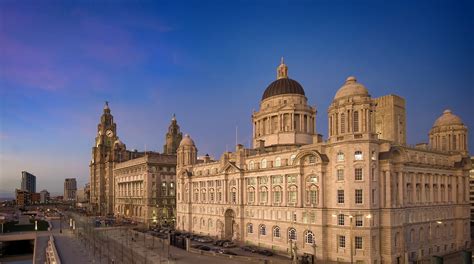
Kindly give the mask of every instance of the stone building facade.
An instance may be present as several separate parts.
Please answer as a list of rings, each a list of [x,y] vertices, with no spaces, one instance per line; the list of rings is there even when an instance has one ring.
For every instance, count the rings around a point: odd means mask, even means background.
[[[164,155],[156,152],[143,152],[127,150],[126,146],[117,135],[117,126],[114,122],[109,105],[106,101],[97,131],[95,145],[92,149],[92,158],[90,164],[90,186],[88,192],[91,212],[101,215],[117,215],[131,218],[144,223],[169,223],[174,221],[175,211],[175,190],[174,192],[176,161],[176,148],[183,137],[174,115],[165,138]],[[166,191],[157,185],[166,183]]]
[[[174,225],[175,220],[176,192],[175,178],[176,172],[176,155],[161,154],[152,152],[147,152],[141,157],[119,163],[114,167],[115,185],[115,215],[125,217],[149,225]]]
[[[406,119],[404,98],[394,95],[372,98],[366,88],[353,77],[349,77],[337,92],[328,110],[328,137],[326,141],[317,133],[315,121],[316,109],[308,105],[304,90],[299,83],[288,78],[288,67],[282,62],[277,69],[277,80],[269,85],[262,98],[259,111],[252,114],[253,129],[253,148],[247,149],[238,144],[234,152],[225,152],[219,160],[197,159],[197,148],[190,136],[186,135],[181,142],[177,152],[177,229],[229,239],[248,244],[254,244],[296,257],[306,255],[324,262],[389,263],[407,263],[419,260],[427,260],[434,255],[440,256],[468,249],[470,245],[469,227],[469,171],[472,163],[466,154],[467,146],[458,141],[455,148],[446,149],[432,143],[415,146],[406,145]],[[430,133],[430,139],[439,133],[456,134],[458,139],[467,138],[467,130],[457,116],[455,124],[436,121]]]

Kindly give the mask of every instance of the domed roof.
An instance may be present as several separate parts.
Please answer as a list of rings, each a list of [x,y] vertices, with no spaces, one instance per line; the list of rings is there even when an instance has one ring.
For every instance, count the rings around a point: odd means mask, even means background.
[[[179,145],[179,147],[184,146],[195,146],[195,143],[194,142],[188,134],[186,134],[181,141]]]
[[[435,122],[433,126],[434,127],[442,126],[457,125],[463,125],[461,118],[451,112],[452,111],[448,109],[443,112],[443,113]]]
[[[334,98],[335,99],[344,98],[342,97],[351,96],[357,96],[355,95],[364,96],[370,96],[368,92],[368,91],[363,84],[357,82],[356,78],[353,76],[351,76],[346,79],[345,83],[337,92]]]
[[[303,87],[296,81],[289,78],[280,78],[271,83],[266,89],[262,97],[262,101],[270,97],[278,95],[287,94],[299,94],[304,96],[305,94]]]
[[[262,97],[262,101],[270,97],[285,94],[299,94],[304,96],[305,94],[303,87],[296,81],[288,78],[288,68],[284,61],[282,56],[280,65],[277,68],[277,80],[271,83],[266,89]]]

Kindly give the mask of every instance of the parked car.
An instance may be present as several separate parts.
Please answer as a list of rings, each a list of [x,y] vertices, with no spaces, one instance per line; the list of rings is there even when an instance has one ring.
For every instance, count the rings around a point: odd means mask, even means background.
[[[210,251],[211,249],[211,248],[205,245],[202,245],[198,248],[201,250],[206,251]]]
[[[197,239],[198,242],[205,243],[212,243],[214,240],[212,238],[206,237],[201,237]]]
[[[258,250],[257,253],[263,255],[268,256],[272,256],[273,254],[274,253],[268,250],[262,249],[264,250]]]
[[[236,244],[234,242],[230,241],[225,241],[227,242],[223,242],[222,245],[224,248],[229,248],[236,247]]]
[[[227,250],[223,250],[219,253],[224,254],[237,256],[238,254],[235,253],[235,252]]]
[[[257,248],[253,246],[245,246],[241,247],[242,250],[254,253],[258,251],[258,248]]]
[[[214,245],[221,246],[225,243],[228,242],[232,242],[229,240],[225,239],[223,240],[216,240],[214,243]]]

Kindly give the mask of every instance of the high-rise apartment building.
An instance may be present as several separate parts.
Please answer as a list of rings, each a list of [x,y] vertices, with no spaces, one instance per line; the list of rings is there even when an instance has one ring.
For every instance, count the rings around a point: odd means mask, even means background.
[[[76,201],[77,183],[75,178],[66,178],[64,182],[64,192],[63,199],[66,201]]]
[[[26,171],[22,171],[22,177],[21,186],[21,190],[30,192],[31,193],[35,193],[36,191],[36,176]]]

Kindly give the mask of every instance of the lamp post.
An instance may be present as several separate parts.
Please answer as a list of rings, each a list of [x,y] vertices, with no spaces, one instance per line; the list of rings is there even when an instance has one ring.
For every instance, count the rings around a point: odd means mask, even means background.
[[[352,239],[353,227],[353,216],[351,215],[344,214],[340,214],[338,215],[343,215],[345,217],[349,217],[350,221],[350,237],[349,241],[350,245],[350,254],[351,262],[349,263],[353,264],[353,243]],[[333,219],[334,218],[337,218],[337,214],[332,214]]]

